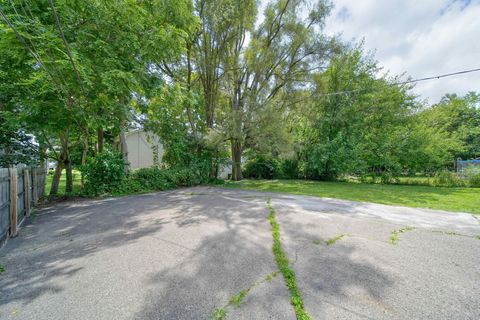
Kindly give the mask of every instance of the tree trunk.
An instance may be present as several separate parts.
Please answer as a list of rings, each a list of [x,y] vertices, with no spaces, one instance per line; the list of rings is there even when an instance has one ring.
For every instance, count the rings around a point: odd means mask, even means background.
[[[124,170],[125,174],[127,174],[129,170],[128,151],[128,149],[125,136],[125,132],[122,125],[122,127],[120,130],[119,138],[120,142],[120,148],[122,155],[122,156],[124,163]]]
[[[65,147],[64,145],[65,153],[64,152],[65,156],[66,178],[66,182],[65,193],[68,194],[73,192],[73,178],[72,165],[70,155],[68,148],[68,142],[69,141],[65,140]]]
[[[103,152],[104,142],[104,132],[102,127],[99,127],[97,130],[97,153],[99,153]]]
[[[82,166],[84,166],[86,163],[87,154],[88,150],[88,141],[85,141],[84,144],[84,149],[82,150],[81,165]],[[82,169],[81,174],[81,185],[83,189],[84,183],[84,174]]]
[[[67,159],[65,164],[66,170],[66,182],[65,193],[68,194],[73,192],[73,174],[72,165],[70,159]]]
[[[51,186],[50,192],[50,196],[56,196],[58,193],[59,184],[63,168],[63,163],[59,161],[58,160],[55,170]]]
[[[231,145],[232,161],[232,180],[237,181],[238,181],[242,180],[241,163],[242,149],[241,142],[237,139],[232,139]]]

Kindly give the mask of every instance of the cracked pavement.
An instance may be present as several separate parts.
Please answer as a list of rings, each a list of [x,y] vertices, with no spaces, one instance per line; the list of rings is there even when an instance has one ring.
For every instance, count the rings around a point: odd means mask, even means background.
[[[195,187],[165,192],[125,197],[57,203],[38,210],[34,221],[25,225],[17,238],[11,239],[0,251],[0,263],[6,270],[0,277],[0,319],[209,319],[215,308],[226,305],[231,297],[277,269],[271,249],[272,240],[265,202],[270,196],[281,228],[282,244],[296,273],[307,311],[315,319],[480,319],[480,241],[474,237],[480,234],[480,221],[472,215],[338,200],[208,187]],[[239,308],[229,310],[227,319],[295,319],[283,278],[279,275],[252,288]],[[389,241],[390,232],[408,226],[416,229],[398,235],[399,241],[394,246]],[[343,234],[347,235],[327,246],[325,241]]]

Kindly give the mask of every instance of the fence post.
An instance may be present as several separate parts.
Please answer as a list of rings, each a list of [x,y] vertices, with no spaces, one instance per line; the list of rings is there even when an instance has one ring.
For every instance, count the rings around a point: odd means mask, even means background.
[[[10,173],[10,227],[10,236],[14,238],[17,234],[17,170],[14,166],[9,169]]]
[[[25,213],[26,217],[29,217],[30,215],[30,177],[28,168],[25,168],[23,172],[24,186],[24,199]]]
[[[38,202],[38,188],[37,183],[38,185],[37,176],[37,168],[32,168],[32,189],[32,197],[34,205],[36,205]]]

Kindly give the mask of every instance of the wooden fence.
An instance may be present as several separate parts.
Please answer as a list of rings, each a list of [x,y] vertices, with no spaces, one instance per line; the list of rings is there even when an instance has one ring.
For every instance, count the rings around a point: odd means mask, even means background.
[[[32,168],[24,166],[19,166],[10,168],[0,168],[0,248],[8,238],[16,236],[20,225],[24,222],[25,218],[29,216],[32,208],[38,203],[38,200],[44,196],[46,172],[46,168]]]

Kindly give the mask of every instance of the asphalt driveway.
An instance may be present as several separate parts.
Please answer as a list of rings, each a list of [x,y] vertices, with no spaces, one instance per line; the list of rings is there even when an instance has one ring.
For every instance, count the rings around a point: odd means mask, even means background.
[[[289,257],[305,302],[306,311],[315,319],[480,319],[480,238],[480,221],[467,213],[453,213],[361,203],[356,202],[205,187],[198,187],[167,192],[118,198],[60,203],[39,210],[32,222],[22,228],[18,237],[10,240],[0,251],[0,263],[6,270],[0,274],[0,319],[210,319],[216,308],[225,308],[228,319],[295,319],[288,292],[271,253],[272,238],[265,202],[270,197],[280,225],[283,245]],[[228,305],[230,298],[249,287],[241,306]]]

